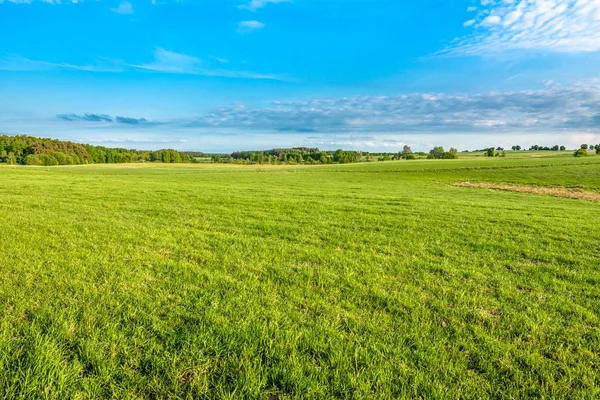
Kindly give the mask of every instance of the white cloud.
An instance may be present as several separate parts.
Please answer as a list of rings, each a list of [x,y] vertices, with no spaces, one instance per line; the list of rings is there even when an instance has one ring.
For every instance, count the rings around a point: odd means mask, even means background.
[[[581,143],[598,143],[600,139],[600,81],[589,81],[567,86],[557,86],[549,83],[543,89],[531,91],[493,92],[475,94],[416,93],[394,96],[359,96],[316,99],[308,101],[276,101],[267,107],[247,107],[242,104],[223,106],[198,116],[176,117],[166,120],[153,119],[151,115],[131,117],[111,116],[130,114],[125,109],[122,114],[113,109],[110,116],[105,114],[106,110],[96,113],[75,112],[56,116],[50,120],[37,117],[17,117],[14,112],[6,113],[4,120],[0,109],[0,124],[7,133],[26,133],[38,136],[73,134],[80,139],[93,132],[98,140],[151,135],[155,142],[174,138],[190,140],[189,145],[198,150],[226,151],[306,145],[329,148],[388,149],[398,148],[407,143],[418,148],[427,148],[434,145],[455,146],[472,149],[493,146],[509,147],[516,144],[527,146],[532,144],[577,146]]]
[[[561,52],[593,52],[600,51],[600,0],[482,0],[480,8],[469,7],[468,11],[476,11],[476,16],[465,22],[463,26],[472,27],[473,31],[469,36],[457,40],[457,44],[441,53],[473,54],[492,53],[508,50],[539,50]]]
[[[419,93],[397,96],[356,96],[344,98],[317,99],[309,101],[279,101],[266,108],[249,108],[239,104],[216,108],[212,112],[188,122],[190,126],[201,127],[259,129],[270,129],[285,132],[380,132],[384,131],[415,132],[471,132],[478,131],[503,132],[543,132],[564,130],[600,132],[600,82],[593,81],[565,87],[551,85],[536,91],[494,92],[473,95],[465,94],[435,94]]]
[[[292,0],[251,0],[249,4],[245,5],[241,5],[237,8],[253,11],[253,12],[259,9],[264,8],[267,4],[271,3],[275,4],[278,3],[282,3],[289,2]]]
[[[238,28],[241,34],[242,33],[249,32],[254,30],[261,29],[265,27],[265,24],[261,22],[255,20],[251,20],[249,21],[242,21],[238,23]]]
[[[227,63],[230,61],[227,59],[223,58],[214,56],[210,56],[210,58],[215,60],[221,63]]]
[[[198,58],[170,51],[160,48],[155,48],[154,55],[155,60],[149,63],[136,65],[131,65],[134,67],[147,70],[159,72],[172,73],[194,74],[197,71],[201,69],[203,62]]]
[[[122,66],[112,60],[103,58],[99,58],[99,62],[91,65],[79,65],[61,62],[53,62],[34,60],[16,55],[10,55],[5,57],[0,58],[0,70],[17,71],[39,71],[55,69],[64,69],[94,72],[122,72],[123,70]]]
[[[213,68],[198,58],[170,51],[157,47],[154,51],[154,60],[148,63],[136,64],[129,64],[119,61],[99,57],[96,63],[91,65],[80,65],[61,62],[53,62],[34,60],[15,55],[0,57],[0,70],[11,71],[43,71],[57,69],[63,69],[93,72],[107,72],[116,73],[135,70],[143,70],[164,73],[219,77],[242,79],[254,79],[283,81],[287,82],[292,80],[289,76],[273,74],[264,74],[247,71],[241,71]],[[221,63],[226,61],[222,58]]]
[[[263,74],[246,71],[240,71],[211,68],[202,60],[196,57],[170,51],[157,47],[154,51],[154,61],[142,64],[129,64],[128,67],[150,71],[166,73],[206,76],[247,79],[259,79],[285,81],[289,81],[289,77],[271,74]],[[227,61],[220,58],[221,62]]]
[[[132,5],[128,1],[124,1],[120,3],[120,5],[116,8],[111,8],[111,11],[121,14],[127,15],[135,13],[134,12]]]
[[[501,18],[499,16],[495,15],[491,15],[482,20],[481,23],[481,25],[486,26],[491,26],[499,24],[501,22]]]

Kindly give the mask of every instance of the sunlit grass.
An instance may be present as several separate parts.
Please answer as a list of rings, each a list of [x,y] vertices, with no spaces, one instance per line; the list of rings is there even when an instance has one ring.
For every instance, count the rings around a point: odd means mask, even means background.
[[[320,166],[149,165],[56,167],[50,168],[0,167],[0,392],[7,398],[318,398],[595,398],[600,396],[600,236],[598,203],[542,195],[453,186],[461,181],[575,188],[600,193],[600,156],[579,160],[568,156],[486,158],[474,156],[457,160],[400,162]]]

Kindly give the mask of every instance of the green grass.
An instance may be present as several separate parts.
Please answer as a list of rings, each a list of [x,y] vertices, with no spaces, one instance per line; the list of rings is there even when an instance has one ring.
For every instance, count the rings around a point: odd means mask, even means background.
[[[536,195],[452,186],[457,182],[495,182],[543,186],[562,186],[600,193],[600,157],[577,159],[558,154],[533,157],[527,153],[489,160],[472,156],[457,160],[284,167],[213,165],[88,166],[39,168],[0,166],[0,398],[234,399],[335,398],[542,398],[600,398],[600,203]]]

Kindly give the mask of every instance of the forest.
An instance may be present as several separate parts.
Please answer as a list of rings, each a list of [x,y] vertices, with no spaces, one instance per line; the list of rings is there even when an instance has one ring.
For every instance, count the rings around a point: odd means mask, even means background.
[[[25,135],[13,136],[1,135],[0,140],[0,163],[12,164],[49,166],[58,165],[101,164],[109,164],[143,162],[184,163],[192,162],[192,158],[187,154],[171,149],[167,149],[152,151],[144,151],[120,148],[110,148],[45,138],[38,138]]]
[[[277,148],[269,150],[239,151],[229,154],[213,154],[211,157],[212,162],[220,163],[253,164],[343,164],[362,162],[387,161],[405,159],[425,158],[434,159],[454,159],[458,158],[458,152],[455,148],[451,148],[447,153],[442,146],[436,146],[429,153],[419,152],[414,154],[409,146],[405,145],[402,150],[396,153],[375,153],[359,151],[350,151],[339,149],[332,151],[324,151],[317,148],[302,147],[286,148]]]

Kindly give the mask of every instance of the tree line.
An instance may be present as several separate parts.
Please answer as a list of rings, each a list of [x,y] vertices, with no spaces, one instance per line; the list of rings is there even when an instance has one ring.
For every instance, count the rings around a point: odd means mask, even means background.
[[[600,144],[592,145],[594,144],[582,144],[579,149],[576,150],[573,155],[576,157],[584,157],[589,156],[591,151],[595,151],[596,154],[600,155]]]
[[[273,164],[321,164],[344,163],[351,163],[358,162],[363,158],[363,153],[359,151],[347,151],[340,149],[333,151],[322,151],[318,148],[298,147],[292,148],[280,148],[268,150],[242,151],[237,151],[230,154],[212,154],[212,161],[222,163],[230,163]]]
[[[154,151],[144,151],[120,148],[109,148],[101,146],[95,146],[52,139],[31,137],[26,135],[14,136],[1,135],[0,140],[0,163],[12,164],[49,166],[60,165],[129,163],[140,162],[186,163],[193,161],[189,155],[172,149],[166,149]]]
[[[338,149],[334,151],[324,151],[317,148],[300,147],[271,149],[272,150],[237,151],[230,154],[214,154],[211,156],[212,162],[221,163],[252,164],[330,164],[337,163],[341,164],[363,162],[385,161],[398,160],[410,160],[418,158],[439,159],[454,159],[458,158],[458,150],[452,147],[448,152],[441,146],[434,147],[429,153],[421,152],[414,153],[409,146],[405,145],[402,151],[395,153],[376,153]]]
[[[576,157],[585,157],[590,155],[590,152],[595,151],[595,153],[600,155],[600,144],[581,144],[580,148],[576,150],[573,154]],[[486,149],[480,150],[475,150],[475,152],[484,152],[484,155],[490,157],[505,157],[506,155],[504,148],[500,147],[491,147]],[[551,147],[546,146],[542,146],[535,144],[537,145],[532,145],[529,149],[529,151],[566,151],[566,147],[563,145],[555,145]],[[519,145],[515,145],[510,148],[514,151],[521,151],[523,148]]]

